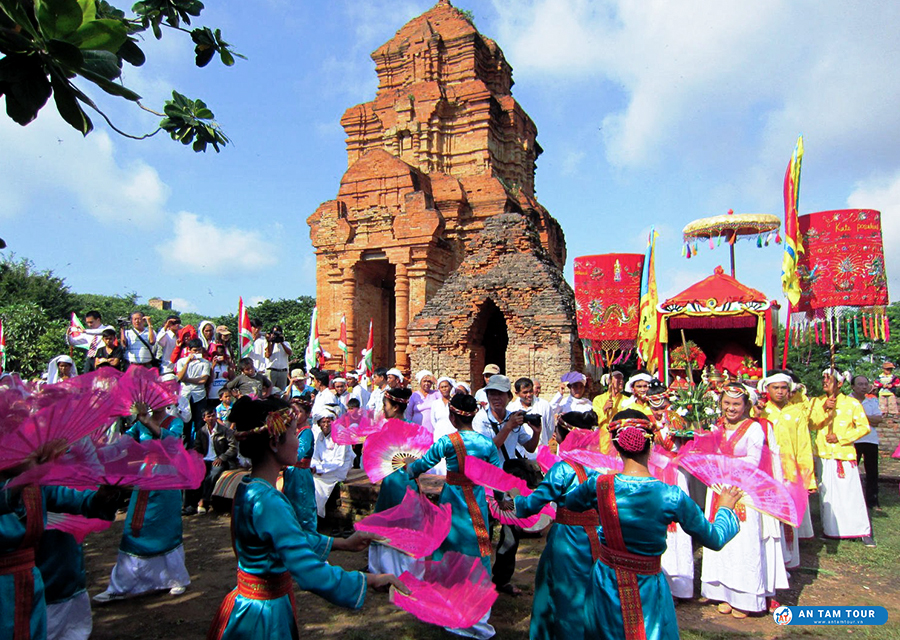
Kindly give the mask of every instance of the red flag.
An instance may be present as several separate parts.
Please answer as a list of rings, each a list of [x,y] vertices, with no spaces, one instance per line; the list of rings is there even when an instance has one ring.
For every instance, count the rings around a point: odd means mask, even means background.
[[[239,345],[240,358],[249,357],[253,349],[253,340],[249,318],[241,296],[239,300],[238,325]]]
[[[342,313],[340,324],[340,335],[338,343],[339,349],[344,353],[342,360],[345,374],[347,370],[347,365],[349,358],[349,348],[347,342],[347,337],[346,316]]]

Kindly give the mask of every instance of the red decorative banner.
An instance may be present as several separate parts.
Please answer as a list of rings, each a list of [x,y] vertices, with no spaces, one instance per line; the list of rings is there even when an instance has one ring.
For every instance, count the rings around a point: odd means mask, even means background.
[[[855,209],[818,212],[800,216],[799,225],[804,251],[800,256],[799,266],[801,297],[794,311],[801,312],[846,306],[866,307],[887,305],[889,300],[884,262],[880,211]]]
[[[580,338],[598,341],[622,343],[620,347],[610,345],[602,348],[631,348],[624,343],[634,342],[638,334],[641,277],[645,255],[641,254],[604,254],[604,255],[577,257],[574,262],[576,313]]]

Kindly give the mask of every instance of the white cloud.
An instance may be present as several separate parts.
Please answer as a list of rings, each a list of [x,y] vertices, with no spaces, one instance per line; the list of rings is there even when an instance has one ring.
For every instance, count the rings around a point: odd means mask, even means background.
[[[174,237],[155,248],[170,271],[185,272],[205,275],[240,274],[259,272],[276,264],[278,260],[276,247],[270,238],[264,238],[260,232],[231,227],[219,227],[212,220],[187,212],[180,212],[174,218]]]
[[[177,297],[171,299],[173,309],[174,309],[180,312],[195,312],[199,309],[190,301],[186,299]]]
[[[624,92],[625,103],[602,116],[607,158],[614,166],[637,167],[663,162],[665,155],[692,153],[725,156],[757,129],[763,129],[761,139],[753,135],[751,144],[760,145],[751,155],[765,157],[765,148],[789,146],[801,131],[818,147],[869,155],[898,154],[883,141],[900,136],[900,76],[895,72],[900,60],[894,29],[900,15],[900,5],[884,4],[851,11],[842,3],[796,3],[785,0],[763,0],[759,2],[674,2],[670,0],[610,0],[601,3],[584,0],[535,0],[516,2],[493,0],[499,17],[497,38],[518,73],[525,71],[539,82],[558,79],[604,81]]]
[[[265,296],[252,296],[249,300],[249,306],[256,306],[263,302],[269,300],[269,297]]]
[[[115,225],[127,224],[142,229],[152,228],[164,219],[169,190],[155,169],[141,160],[124,161],[117,156],[116,147],[106,131],[96,130],[85,138],[61,120],[51,103],[40,112],[37,120],[22,128],[4,116],[0,118],[0,137],[3,141],[3,152],[0,156],[0,192],[5,196],[0,201],[0,217],[13,217],[44,204],[49,194],[58,194],[63,201],[74,201],[80,209],[100,222]]]
[[[874,177],[857,183],[854,190],[847,198],[847,206],[851,208],[875,209],[881,212],[882,231],[886,269],[888,277],[889,292],[893,301],[900,299],[900,253],[897,249],[900,244],[900,171],[889,177]]]

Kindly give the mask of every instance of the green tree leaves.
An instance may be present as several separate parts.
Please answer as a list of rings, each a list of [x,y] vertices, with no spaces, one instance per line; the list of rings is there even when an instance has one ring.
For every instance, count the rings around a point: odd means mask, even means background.
[[[165,108],[166,118],[160,122],[160,128],[168,132],[173,140],[181,141],[185,145],[193,143],[193,151],[205,151],[208,144],[212,145],[217,153],[220,145],[228,144],[228,139],[214,120],[214,114],[202,100],[192,100],[173,90],[173,100],[167,102]]]

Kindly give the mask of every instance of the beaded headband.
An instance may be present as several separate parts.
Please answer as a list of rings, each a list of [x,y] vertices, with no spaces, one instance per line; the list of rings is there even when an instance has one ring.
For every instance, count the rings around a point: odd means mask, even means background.
[[[384,396],[388,398],[395,403],[407,405],[409,403],[409,399],[398,397],[392,394],[389,389],[384,391]]]
[[[611,422],[609,426],[609,431],[611,432],[628,427],[638,427],[645,430],[653,428],[649,419],[631,418],[626,418]]]
[[[271,438],[277,438],[286,433],[292,418],[292,409],[289,407],[279,410],[270,412],[267,416],[264,424],[251,430],[243,431],[235,431],[235,438],[238,440],[244,440],[251,436],[259,433],[268,432]]]
[[[723,386],[723,393],[730,398],[749,398],[750,394],[748,389],[744,385],[733,383]]]
[[[452,405],[448,405],[450,411],[458,415],[466,417],[472,417],[476,415],[477,411],[468,412],[459,409],[455,407],[451,404]]]

